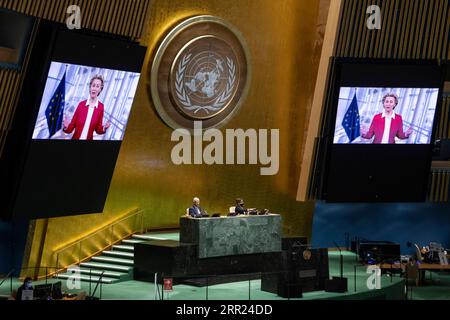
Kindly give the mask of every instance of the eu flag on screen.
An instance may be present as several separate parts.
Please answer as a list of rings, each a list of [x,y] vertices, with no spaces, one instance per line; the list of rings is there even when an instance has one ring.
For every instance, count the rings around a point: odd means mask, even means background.
[[[58,131],[62,128],[64,110],[65,96],[65,72],[49,103],[46,109],[45,114],[47,121],[49,132],[49,139]]]
[[[342,122],[342,125],[348,137],[350,142],[351,142],[360,136],[360,120],[358,106],[356,97],[356,93],[349,107],[346,112]]]

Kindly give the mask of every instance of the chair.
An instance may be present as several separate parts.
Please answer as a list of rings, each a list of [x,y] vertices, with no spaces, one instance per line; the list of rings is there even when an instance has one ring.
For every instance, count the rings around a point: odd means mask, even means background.
[[[231,206],[230,208],[229,206],[229,212],[230,214],[234,214],[235,212],[235,206]]]
[[[430,260],[433,262],[441,262],[440,257],[440,253],[444,252],[444,248],[443,248],[442,244],[434,242],[430,242],[429,246],[430,250]]]
[[[447,265],[449,264],[447,254],[446,256],[446,251],[443,251],[438,253],[439,259],[439,263],[442,265]]]
[[[419,286],[419,281],[420,277],[419,274],[419,270],[418,265],[414,262],[409,262],[406,264],[405,271],[405,275],[406,281],[408,281],[412,280],[415,282],[416,286]]]

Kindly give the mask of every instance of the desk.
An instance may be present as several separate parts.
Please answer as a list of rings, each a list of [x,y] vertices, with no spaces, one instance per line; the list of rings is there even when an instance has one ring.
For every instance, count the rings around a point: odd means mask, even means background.
[[[428,263],[422,263],[418,265],[419,275],[419,283],[423,283],[425,279],[425,273],[428,269],[428,271],[441,270],[450,270],[450,263],[449,265],[445,265]],[[394,269],[395,270],[402,269],[404,272],[406,265],[406,263],[398,264],[381,264],[380,267],[381,269],[390,270]]]
[[[448,265],[435,264],[427,263],[423,263],[418,265],[418,269],[421,270],[450,270],[450,264]],[[405,268],[406,263],[401,264],[401,265],[397,263],[398,264],[383,264],[379,267],[382,269],[397,269],[401,268],[403,271]]]
[[[198,246],[198,258],[206,258],[247,254],[274,252],[281,252],[281,216],[278,214],[270,214],[266,215],[246,215],[227,217],[192,218],[184,217],[180,217],[180,242],[194,244]]]

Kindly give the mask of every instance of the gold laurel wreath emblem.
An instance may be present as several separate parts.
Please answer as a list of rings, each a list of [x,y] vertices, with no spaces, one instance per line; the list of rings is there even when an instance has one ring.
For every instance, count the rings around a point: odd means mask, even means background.
[[[227,80],[227,84],[225,89],[220,96],[216,99],[212,105],[201,106],[192,104],[190,99],[184,88],[184,76],[185,70],[187,65],[190,61],[192,54],[186,54],[180,61],[176,72],[175,81],[175,87],[176,95],[179,101],[183,106],[183,108],[190,111],[194,111],[194,114],[203,109],[208,115],[210,111],[219,111],[222,107],[232,95],[236,78],[235,76],[236,70],[235,65],[232,59],[226,57],[227,61],[228,73],[229,75]]]

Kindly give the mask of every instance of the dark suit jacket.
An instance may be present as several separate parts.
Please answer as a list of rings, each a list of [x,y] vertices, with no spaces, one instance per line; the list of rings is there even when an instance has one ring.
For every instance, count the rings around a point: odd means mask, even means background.
[[[205,214],[203,209],[200,207],[196,207],[198,208],[200,213],[197,213],[197,211],[194,206],[189,208],[189,215],[192,217],[201,217]]]
[[[245,207],[241,206],[236,206],[235,209],[235,213],[236,215],[240,214],[244,215],[242,214],[247,214],[247,209]]]

